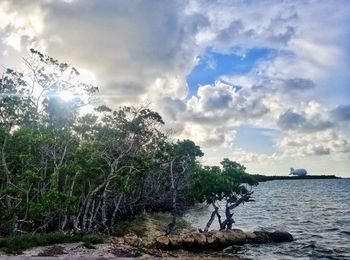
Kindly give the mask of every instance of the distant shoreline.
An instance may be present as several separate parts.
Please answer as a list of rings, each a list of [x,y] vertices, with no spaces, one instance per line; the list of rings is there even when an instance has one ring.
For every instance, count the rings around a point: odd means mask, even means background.
[[[316,175],[298,176],[268,176],[256,174],[251,175],[259,182],[263,182],[275,180],[288,180],[313,179],[341,179],[341,177],[338,177],[334,175]]]

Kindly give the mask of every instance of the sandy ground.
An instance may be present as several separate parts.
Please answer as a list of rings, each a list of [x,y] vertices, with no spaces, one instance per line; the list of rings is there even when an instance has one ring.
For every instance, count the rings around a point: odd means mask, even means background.
[[[87,257],[96,259],[101,258],[114,258],[117,256],[112,253],[115,247],[111,244],[100,244],[94,245],[94,249],[89,249],[81,243],[56,244],[49,246],[45,246],[32,248],[24,251],[19,255],[14,256],[10,256],[0,255],[0,258],[3,259],[18,258],[19,256],[22,258],[27,258],[39,256],[40,258],[54,256],[52,257],[69,258],[83,258]]]
[[[0,255],[0,259],[12,260],[13,259],[86,259],[123,259],[138,258],[142,259],[164,258],[191,259],[229,259],[238,260],[242,258],[234,256],[213,255],[192,253],[185,251],[159,252],[155,255],[144,253],[146,252],[141,252],[134,248],[126,246],[122,246],[111,243],[107,243],[94,245],[94,248],[88,248],[82,243],[69,243],[65,244],[57,244],[49,246],[45,246],[37,247],[23,251],[20,255]]]

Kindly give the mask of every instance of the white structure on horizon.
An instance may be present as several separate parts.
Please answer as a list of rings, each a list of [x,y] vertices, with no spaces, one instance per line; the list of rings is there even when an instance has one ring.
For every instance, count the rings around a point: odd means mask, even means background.
[[[290,168],[290,175],[302,176],[306,176],[307,175],[307,171],[304,169],[298,169]]]

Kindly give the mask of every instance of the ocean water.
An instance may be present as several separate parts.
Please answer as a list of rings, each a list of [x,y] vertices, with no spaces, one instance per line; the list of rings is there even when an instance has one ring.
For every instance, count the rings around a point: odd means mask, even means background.
[[[249,231],[265,230],[270,231],[281,230],[290,232],[296,238],[294,242],[257,245],[234,246],[231,250],[243,258],[258,259],[350,259],[350,179],[327,179],[325,180],[278,180],[261,183],[253,189],[255,202],[247,203],[238,207],[235,212],[235,227]],[[185,214],[186,219],[191,222],[194,227],[203,228],[208,220],[212,209],[202,205],[198,205]],[[212,228],[218,229],[218,225],[214,221]]]

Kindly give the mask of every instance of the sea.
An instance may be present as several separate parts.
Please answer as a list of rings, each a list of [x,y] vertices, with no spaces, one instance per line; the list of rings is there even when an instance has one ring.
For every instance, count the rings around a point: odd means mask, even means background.
[[[262,230],[273,231],[278,230],[290,232],[296,240],[292,242],[255,245],[233,246],[225,250],[243,258],[254,259],[350,259],[350,179],[328,179],[314,180],[309,179],[305,180],[277,180],[259,183],[259,185],[253,188],[255,202],[246,203],[237,207],[234,213],[235,227],[247,231],[255,231]],[[210,216],[212,208],[205,205],[198,205],[185,214],[185,218],[195,227],[204,228]],[[218,229],[218,223],[214,222],[211,228]]]

